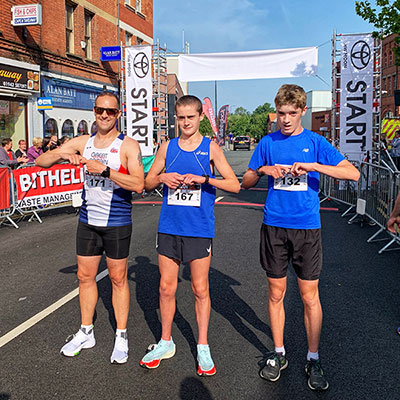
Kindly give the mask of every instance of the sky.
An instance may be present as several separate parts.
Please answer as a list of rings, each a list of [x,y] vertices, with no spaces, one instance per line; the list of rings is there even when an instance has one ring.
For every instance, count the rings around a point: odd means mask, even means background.
[[[331,90],[331,41],[334,30],[338,33],[363,33],[373,31],[373,27],[355,13],[355,2],[351,0],[277,0],[153,0],[154,16],[154,41],[159,39],[161,45],[166,44],[169,52],[182,52],[182,31],[186,40],[190,45],[190,53],[204,53],[283,49],[318,46],[319,55],[318,66],[318,77],[228,81],[218,81],[217,86],[217,107],[228,104],[232,113],[237,107],[243,107],[251,112],[258,106],[267,102],[272,104],[277,91],[282,84],[293,83],[302,86],[306,92],[313,90]],[[215,105],[214,82],[189,82],[189,93],[202,98],[209,97]]]

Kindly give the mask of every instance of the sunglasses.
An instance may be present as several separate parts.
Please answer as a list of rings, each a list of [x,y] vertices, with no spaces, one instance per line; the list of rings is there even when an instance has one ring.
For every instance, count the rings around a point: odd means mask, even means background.
[[[95,106],[94,108],[94,112],[99,115],[102,115],[106,110],[107,115],[113,117],[117,115],[119,111],[119,109],[113,108],[104,108]]]

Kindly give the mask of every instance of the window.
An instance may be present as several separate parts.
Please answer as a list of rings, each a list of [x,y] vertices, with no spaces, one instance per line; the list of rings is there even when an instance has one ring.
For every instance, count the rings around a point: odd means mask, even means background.
[[[141,14],[142,11],[141,6],[141,0],[125,0],[125,5],[127,5],[131,8],[135,10],[136,12]]]
[[[391,49],[389,52],[389,65],[392,65],[393,55],[393,53]]]
[[[125,46],[132,46],[132,37],[133,35],[128,32],[125,32]]]
[[[78,125],[77,130],[77,134],[78,136],[86,134],[88,134],[88,125],[86,121],[85,120],[81,120]]]
[[[92,24],[93,14],[85,10],[85,57],[88,59],[92,59]]]
[[[44,129],[44,137],[50,137],[54,135],[58,136],[58,126],[56,120],[51,118],[46,121]]]
[[[143,39],[142,39],[138,37],[137,36],[136,41],[137,45],[142,45],[143,43]]]
[[[385,91],[386,92],[387,88],[386,90],[386,78],[383,78],[382,83],[383,81],[382,87],[382,91]],[[387,94],[385,93],[383,93],[383,94]]]
[[[141,0],[136,0],[136,11],[140,13],[141,13]]]
[[[384,56],[384,66],[387,66],[387,54],[385,51]]]
[[[74,136],[74,132],[73,123],[70,119],[68,119],[64,121],[62,128],[62,136],[66,136],[70,138],[71,138]]]
[[[73,19],[74,7],[71,3],[66,3],[66,52],[69,53],[73,53],[74,51],[74,21]]]
[[[391,94],[391,89],[392,85],[391,81],[391,77],[390,75],[387,79],[387,90],[388,94]]]

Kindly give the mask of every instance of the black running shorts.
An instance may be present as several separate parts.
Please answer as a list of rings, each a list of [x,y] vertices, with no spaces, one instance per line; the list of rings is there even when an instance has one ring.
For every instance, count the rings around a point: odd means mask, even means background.
[[[298,277],[303,280],[314,280],[318,279],[322,270],[322,254],[321,233],[321,229],[291,229],[272,226],[262,224],[260,235],[260,261],[262,268],[266,271],[268,278],[282,278],[286,276],[289,262],[292,261],[294,269]]]
[[[79,221],[77,230],[76,243],[77,255],[82,256],[89,256],[102,255],[105,251],[106,256],[112,259],[123,259],[128,257],[132,230],[132,225],[112,227],[100,227],[87,224]]]
[[[158,233],[156,241],[156,249],[159,254],[185,263],[194,260],[208,257],[211,252],[212,255],[212,238],[190,237]]]

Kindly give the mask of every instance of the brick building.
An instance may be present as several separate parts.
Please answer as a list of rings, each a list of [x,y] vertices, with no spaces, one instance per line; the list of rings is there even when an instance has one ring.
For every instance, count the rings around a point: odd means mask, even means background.
[[[381,119],[396,117],[400,117],[400,108],[395,106],[395,102],[394,91],[400,89],[400,86],[398,80],[398,72],[399,67],[395,64],[395,57],[393,51],[395,45],[394,41],[395,35],[388,35],[382,42],[382,88],[381,111]]]
[[[105,89],[119,93],[119,75],[120,63],[116,61],[100,61],[100,47],[107,46],[153,44],[153,0],[147,0],[16,0],[1,0],[0,5],[0,120],[0,137],[12,137],[15,147],[19,139],[26,139],[30,145],[34,136],[46,137],[54,133],[60,137],[65,135],[72,137],[95,129],[92,109],[95,96]],[[38,97],[52,97],[53,109],[38,110]],[[41,24],[22,26],[12,25],[11,20],[14,24],[30,22],[33,17],[41,19]]]

